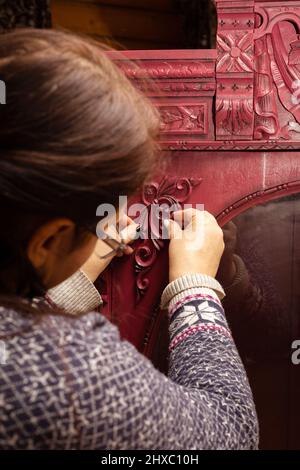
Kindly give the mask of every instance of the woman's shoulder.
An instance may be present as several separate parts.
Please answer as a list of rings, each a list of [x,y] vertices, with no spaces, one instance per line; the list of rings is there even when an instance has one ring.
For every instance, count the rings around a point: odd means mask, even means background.
[[[76,316],[70,315],[44,314],[40,315],[39,313],[24,314],[12,309],[0,306],[0,340],[4,342],[8,351],[14,355],[22,352],[22,356],[31,355],[36,351],[67,350],[70,355],[74,349],[74,354],[78,354],[80,348],[86,349],[88,343],[94,342],[100,348],[120,339],[118,328],[99,312],[92,312]]]
[[[114,362],[113,352],[119,342],[119,330],[98,312],[92,312],[79,317],[50,315],[41,318],[22,315],[16,311],[0,307],[0,340],[6,345],[6,364],[0,364],[0,402],[4,411],[0,416],[0,448],[48,448],[54,438],[58,440],[55,445],[64,447],[66,440],[72,437],[75,447],[79,446],[80,431],[78,437],[74,429],[74,435],[70,436],[73,420],[80,419],[84,422],[95,413],[94,405],[95,400],[102,401],[105,386],[110,389],[112,381],[111,369]],[[87,429],[88,437],[93,435],[92,429]]]

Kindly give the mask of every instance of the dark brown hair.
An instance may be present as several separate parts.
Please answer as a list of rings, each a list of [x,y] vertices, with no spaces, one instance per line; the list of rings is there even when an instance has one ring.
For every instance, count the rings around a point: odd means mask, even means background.
[[[41,294],[42,289],[41,283],[26,257],[26,245],[33,231],[46,220],[61,216],[74,220],[79,234],[96,225],[96,207],[102,203],[118,204],[118,195],[130,195],[135,192],[152,169],[157,152],[158,114],[144,96],[136,90],[126,77],[108,57],[101,44],[68,33],[50,30],[37,30],[25,29],[0,36],[0,79],[6,83],[7,104],[0,107],[0,294],[8,295],[13,277],[15,287],[13,294],[22,297],[31,297]]]

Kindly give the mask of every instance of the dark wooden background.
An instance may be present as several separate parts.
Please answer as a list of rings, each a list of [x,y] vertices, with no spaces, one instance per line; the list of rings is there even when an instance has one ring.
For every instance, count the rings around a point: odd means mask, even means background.
[[[0,6],[0,32],[26,26],[39,28],[46,27],[62,28],[92,36],[118,49],[183,49],[214,48],[216,23],[215,8],[211,0],[38,0],[4,0]]]

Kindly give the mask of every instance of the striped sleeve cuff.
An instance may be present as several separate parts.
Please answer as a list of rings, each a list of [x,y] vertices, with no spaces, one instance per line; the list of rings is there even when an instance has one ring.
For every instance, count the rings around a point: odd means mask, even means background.
[[[69,278],[57,286],[48,290],[46,298],[50,303],[54,303],[58,307],[66,311],[67,313],[77,315],[75,314],[86,313],[92,311],[97,310],[102,303],[102,300],[100,294],[94,285],[83,271],[79,270]]]
[[[161,297],[161,308],[163,309],[167,308],[169,304],[173,297],[180,293],[192,288],[208,288],[213,290],[217,295],[219,299],[223,299],[225,297],[225,293],[223,288],[219,282],[214,278],[208,275],[199,273],[187,273],[169,283],[164,290]]]

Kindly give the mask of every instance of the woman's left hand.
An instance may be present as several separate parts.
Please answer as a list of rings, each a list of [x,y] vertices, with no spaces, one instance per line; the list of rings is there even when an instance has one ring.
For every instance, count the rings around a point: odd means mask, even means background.
[[[133,249],[128,245],[121,253],[114,252],[110,257],[103,259],[100,258],[112,251],[112,248],[107,245],[102,239],[98,239],[94,250],[92,254],[84,264],[81,269],[93,283],[116,256],[120,257],[124,255],[132,255]],[[105,232],[114,239],[127,245],[137,238],[137,230],[138,226],[132,219],[125,215],[122,218],[122,222],[125,227],[120,233],[120,235],[111,232],[111,231],[108,227]]]

